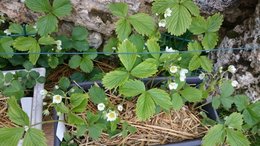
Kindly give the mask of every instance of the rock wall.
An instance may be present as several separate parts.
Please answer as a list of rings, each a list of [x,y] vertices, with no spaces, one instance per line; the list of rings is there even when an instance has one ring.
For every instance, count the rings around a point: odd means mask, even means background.
[[[260,100],[260,3],[258,3],[255,9],[255,13],[251,17],[247,19],[240,25],[238,25],[226,35],[220,44],[218,48],[248,48],[251,50],[247,50],[233,51],[232,50],[226,51],[221,51],[217,52],[217,54],[212,57],[216,59],[215,67],[216,69],[221,66],[227,66],[231,64],[235,65],[239,71],[235,74],[232,78],[238,81],[239,85],[238,87],[241,91],[246,93],[250,97],[252,101]]]

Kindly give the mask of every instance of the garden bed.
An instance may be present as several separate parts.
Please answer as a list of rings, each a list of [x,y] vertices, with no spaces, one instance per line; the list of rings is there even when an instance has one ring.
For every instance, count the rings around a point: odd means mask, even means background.
[[[203,111],[206,112],[209,117],[217,121],[217,114],[211,105],[211,103],[207,103],[200,107],[195,107],[194,104],[188,104],[182,107],[179,111],[174,110],[168,111],[160,111],[156,114],[150,119],[146,121],[141,121],[137,118],[135,109],[137,98],[133,98],[132,100],[126,100],[118,95],[115,91],[109,90],[105,90],[106,94],[112,105],[121,105],[125,108],[119,114],[120,120],[126,122],[130,125],[136,128],[136,132],[125,137],[122,136],[122,133],[117,134],[112,137],[105,133],[102,133],[98,140],[94,140],[87,135],[79,137],[80,138],[73,138],[74,142],[80,145],[132,145],[151,145],[172,144],[176,144],[180,142],[183,144],[189,144],[189,146],[201,145],[201,138],[208,132],[208,127],[202,124],[202,117],[199,112]],[[157,78],[147,78],[142,80],[148,87],[155,86],[160,86],[160,84],[170,79],[166,77],[159,77]],[[77,84],[86,90],[91,89],[91,86],[96,85],[102,86],[101,82],[97,81],[98,82],[85,82]],[[190,77],[186,79],[186,82],[192,85],[197,85],[202,81],[196,77]],[[98,114],[98,109],[93,103],[89,103],[87,108],[90,109],[94,113]],[[76,128],[73,126],[66,126],[67,132],[71,134],[75,133]],[[55,142],[55,146],[60,145],[60,141],[56,136]],[[80,116],[84,117],[87,113],[80,113],[79,117]],[[122,129],[122,124],[118,127]]]

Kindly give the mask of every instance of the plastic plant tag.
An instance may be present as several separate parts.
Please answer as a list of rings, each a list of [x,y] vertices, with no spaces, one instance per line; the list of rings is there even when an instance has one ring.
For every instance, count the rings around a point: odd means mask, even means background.
[[[28,116],[31,122],[32,107],[32,97],[23,97],[22,99],[21,97],[21,102],[22,108]]]
[[[65,131],[66,133],[66,128],[64,123],[62,122],[58,122],[57,127],[56,135],[59,139],[61,142],[63,139]],[[59,116],[59,120],[62,121],[64,121],[64,114],[63,114]]]

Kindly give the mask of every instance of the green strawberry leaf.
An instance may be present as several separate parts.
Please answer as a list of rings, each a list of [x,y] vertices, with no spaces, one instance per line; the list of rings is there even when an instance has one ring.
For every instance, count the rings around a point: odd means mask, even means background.
[[[140,13],[133,15],[129,16],[129,18],[128,19],[131,24],[137,32],[143,35],[147,35],[148,36],[152,34],[155,30],[155,23],[152,17],[146,14],[142,13]]]
[[[142,121],[146,120],[153,116],[153,115],[155,112],[155,104],[151,96],[147,95],[146,94],[148,93],[144,93],[139,97],[138,98],[136,108],[136,110],[137,118]]]
[[[37,129],[33,128],[30,128],[26,133],[24,137],[23,144],[23,146],[47,146],[47,145],[46,141],[47,142],[44,134],[42,130]]]
[[[128,5],[125,3],[120,2],[116,3],[113,3],[109,4],[109,9],[112,13],[112,14],[121,18],[125,18],[127,16],[128,10]]]
[[[52,33],[52,32],[56,31],[56,30],[58,26],[58,22],[57,18],[53,15],[52,14],[48,14],[48,15],[40,17],[36,23],[38,29],[38,33],[42,36],[45,36]]]
[[[102,80],[103,85],[108,89],[116,88],[117,87],[122,85],[127,81],[129,77],[129,73],[128,73],[124,71],[119,71],[115,70],[117,71],[112,71],[106,74],[105,75]]]
[[[128,40],[124,40],[122,43],[122,44],[119,45],[118,50],[119,55],[118,55],[120,60],[128,72],[129,71],[133,68],[133,67],[136,61],[137,55],[138,54],[135,54],[137,51],[136,47]]]
[[[129,24],[128,20],[124,19],[121,19],[117,21],[116,24],[116,33],[118,37],[119,40],[122,41],[126,39],[127,39],[130,34],[132,30],[131,29],[130,22]]]
[[[52,13],[56,16],[60,18],[70,14],[71,10],[72,10],[72,6],[70,2],[70,0],[54,0],[53,3],[53,8]]]
[[[128,80],[126,83],[119,88],[119,92],[124,95],[128,97],[136,96],[144,92],[145,90],[145,86],[143,82],[139,80]]]
[[[19,141],[23,136],[24,132],[24,128],[20,127],[14,127],[12,128],[0,128],[0,146],[17,146]]]

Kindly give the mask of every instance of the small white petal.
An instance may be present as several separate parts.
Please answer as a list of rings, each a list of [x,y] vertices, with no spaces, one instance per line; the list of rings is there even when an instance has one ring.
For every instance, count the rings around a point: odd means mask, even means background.
[[[163,19],[161,20],[160,20],[158,24],[160,28],[161,27],[165,27],[166,25],[166,21],[167,20]]]
[[[205,73],[201,73],[199,76],[199,79],[202,80],[204,79],[205,75]]]
[[[235,80],[234,79],[231,83],[233,87],[237,87],[239,83]]]
[[[118,111],[123,111],[123,106],[122,105],[118,105],[117,107]]]
[[[103,111],[105,108],[105,104],[103,103],[99,103],[97,106],[97,107],[99,111]]]
[[[59,86],[57,85],[56,84],[54,88],[56,89],[59,89]]]
[[[178,67],[173,65],[173,66],[170,67],[170,72],[174,74],[175,73],[178,71]]]
[[[185,76],[186,77],[187,72],[188,74],[188,70],[183,68],[183,69],[180,70],[180,74],[181,76]]]
[[[47,115],[46,116],[50,114],[49,109],[48,111],[47,109],[43,111],[43,115]]]
[[[165,11],[164,15],[165,19],[166,17],[170,17],[172,12],[173,11],[169,8],[168,7]]]
[[[168,52],[179,52],[177,50],[173,50],[173,48],[171,47],[166,46],[165,51]]]
[[[57,46],[61,46],[62,45],[62,41],[60,40],[56,40],[55,42]]]
[[[11,35],[11,33],[7,28],[5,31],[4,29],[4,33],[7,35]]]
[[[62,102],[62,96],[60,95],[54,95],[53,98],[53,103],[57,103],[58,104]]]
[[[112,47],[112,50],[116,50],[116,47]]]
[[[236,69],[234,65],[230,65],[228,68],[228,71],[232,73],[235,73],[236,71]]]
[[[176,90],[178,87],[178,83],[170,83],[168,87],[169,87],[170,90],[174,90],[172,89]]]
[[[106,114],[107,121],[115,121],[117,118],[117,113],[114,111],[108,111],[110,112]]]
[[[182,76],[181,74],[180,79],[180,81],[184,82],[186,80],[186,76]]]

